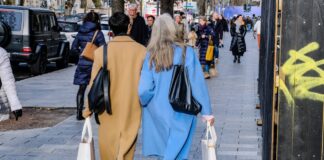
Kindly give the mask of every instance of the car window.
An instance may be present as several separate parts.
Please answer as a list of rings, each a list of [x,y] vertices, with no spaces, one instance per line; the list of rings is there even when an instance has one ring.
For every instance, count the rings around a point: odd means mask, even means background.
[[[0,21],[4,22],[10,26],[12,31],[20,31],[22,27],[21,28],[22,22],[22,14],[21,12],[17,12],[10,10],[0,10]]]
[[[32,32],[41,32],[42,31],[41,26],[40,19],[40,15],[36,14],[35,13],[32,17]]]
[[[56,26],[56,24],[55,21],[56,23],[54,15],[50,15],[50,27],[53,28],[51,27]]]
[[[107,24],[101,24],[101,29],[104,30],[109,30],[109,25]]]
[[[76,23],[59,22],[59,26],[62,27],[64,33],[65,32],[78,32],[80,27],[80,25]]]
[[[50,18],[48,14],[43,14],[41,15],[41,19],[43,30],[44,32],[51,31],[50,20]]]

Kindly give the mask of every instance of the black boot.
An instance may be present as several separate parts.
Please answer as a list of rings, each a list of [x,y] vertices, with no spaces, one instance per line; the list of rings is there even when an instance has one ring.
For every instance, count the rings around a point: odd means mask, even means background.
[[[240,58],[240,56],[238,56],[238,63],[241,63]]]
[[[22,109],[18,109],[20,110],[16,110],[12,112],[14,115],[17,122],[18,120],[19,119],[17,118],[22,117]]]
[[[84,96],[86,88],[86,85],[80,85],[76,100],[77,100],[77,110],[76,119],[79,120],[84,120],[84,117],[82,115],[84,103]]]
[[[233,63],[236,63],[237,59],[236,55],[235,57],[234,55],[234,59]]]

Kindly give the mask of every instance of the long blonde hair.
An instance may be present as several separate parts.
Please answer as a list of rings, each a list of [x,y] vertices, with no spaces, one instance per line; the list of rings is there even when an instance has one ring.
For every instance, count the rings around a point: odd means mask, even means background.
[[[152,69],[154,65],[156,72],[158,72],[171,69],[173,65],[174,50],[173,45],[175,44],[176,34],[176,29],[175,24],[172,18],[169,14],[165,13],[158,17],[153,26],[151,38],[147,48],[150,53],[150,67]]]

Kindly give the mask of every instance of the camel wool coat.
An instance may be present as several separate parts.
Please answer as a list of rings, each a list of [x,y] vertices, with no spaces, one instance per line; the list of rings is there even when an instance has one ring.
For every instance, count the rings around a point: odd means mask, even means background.
[[[137,136],[141,121],[141,108],[137,90],[139,82],[140,74],[142,65],[145,58],[146,48],[132,39],[128,36],[117,36],[108,43],[108,68],[110,72],[110,95],[112,111],[112,115],[108,115],[105,111],[99,118],[100,122],[98,136],[99,141],[100,157],[101,160],[132,160],[134,156],[135,147]],[[95,51],[94,60],[89,87],[91,87],[95,78],[103,63],[103,47],[100,47]],[[85,110],[82,116],[87,117],[91,115],[88,106],[88,102]]]

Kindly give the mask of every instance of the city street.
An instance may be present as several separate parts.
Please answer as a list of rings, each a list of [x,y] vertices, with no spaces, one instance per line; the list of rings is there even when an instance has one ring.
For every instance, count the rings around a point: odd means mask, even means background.
[[[260,110],[255,109],[255,106],[258,102],[257,85],[259,58],[259,53],[256,41],[251,32],[246,35],[247,51],[242,59],[241,64],[233,63],[233,57],[229,49],[231,39],[229,33],[225,33],[225,47],[220,49],[220,61],[217,67],[219,73],[218,77],[207,80],[215,119],[215,126],[218,138],[217,143],[217,160],[261,160],[262,140],[261,133],[263,128],[256,125],[256,121],[260,116]],[[0,132],[0,160],[76,160],[78,145],[80,141],[83,122],[75,120],[75,116],[72,116],[53,127],[27,130]],[[32,107],[75,108],[75,95],[77,91],[77,86],[72,85],[75,68],[74,66],[65,69],[26,79],[17,82],[17,92],[24,107]],[[204,137],[205,133],[206,125],[199,119],[189,159],[192,160],[201,160],[201,149],[200,140]],[[147,160],[155,158],[144,158],[141,153],[141,130],[138,137],[135,160]],[[97,136],[97,125],[92,121],[96,151],[96,158],[99,159]]]

